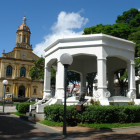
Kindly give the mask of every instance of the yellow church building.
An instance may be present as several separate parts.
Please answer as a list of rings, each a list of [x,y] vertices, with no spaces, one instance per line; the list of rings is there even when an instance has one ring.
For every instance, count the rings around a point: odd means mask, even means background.
[[[29,71],[32,66],[34,66],[33,62],[39,58],[38,56],[33,53],[32,45],[30,45],[30,37],[31,33],[29,28],[26,23],[26,18],[24,15],[23,20],[23,24],[22,24],[18,27],[16,39],[16,44],[13,50],[14,51],[8,52],[10,53],[5,53],[5,49],[4,52],[3,50],[2,57],[0,57],[0,98],[4,97],[3,96],[4,88],[2,81],[4,80],[8,80],[8,84],[6,87],[5,94],[13,93],[13,97],[31,97],[33,98],[38,97],[42,98],[43,94],[44,85],[43,84],[43,80],[31,80],[31,78],[29,75]]]

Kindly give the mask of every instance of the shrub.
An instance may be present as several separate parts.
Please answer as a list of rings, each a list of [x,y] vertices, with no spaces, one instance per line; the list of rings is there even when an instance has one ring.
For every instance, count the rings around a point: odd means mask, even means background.
[[[25,102],[30,98],[25,97],[23,98],[13,98],[13,102]]]
[[[128,105],[134,105],[134,101],[130,101],[129,103],[128,101]]]
[[[19,104],[20,103],[16,104],[16,110],[18,110],[18,106]]]
[[[18,112],[23,113],[29,112],[29,108],[30,104],[28,103],[20,103],[16,105],[16,110],[17,108]]]
[[[90,104],[94,105],[94,101],[92,97],[90,100]]]
[[[65,106],[58,104],[60,105],[56,104],[53,104],[55,105],[52,105],[44,107],[44,109],[45,119],[48,120],[56,122],[63,122],[64,107]],[[67,106],[66,109],[66,115],[67,123],[69,124],[73,123],[73,121],[76,117],[76,112],[77,114],[76,107],[75,105],[70,105],[72,106]]]
[[[67,106],[66,109],[66,116],[67,122],[69,125],[73,125],[77,123],[115,123],[125,123],[136,122],[140,122],[140,105],[135,105],[127,106],[129,105],[119,106],[115,106],[111,105],[111,106],[89,105],[90,106],[84,105],[83,107],[83,111],[81,112],[77,111],[75,105],[71,105],[73,106]],[[50,105],[50,106],[46,106],[44,109],[45,117],[46,120],[50,120],[56,122],[63,122],[64,105]]]
[[[109,102],[110,105],[115,105],[115,102]]]
[[[100,101],[98,100],[99,101],[94,101],[94,105],[100,105]]]

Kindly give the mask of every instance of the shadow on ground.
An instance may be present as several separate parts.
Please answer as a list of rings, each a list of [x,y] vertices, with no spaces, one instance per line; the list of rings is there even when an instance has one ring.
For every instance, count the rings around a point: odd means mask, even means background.
[[[36,128],[37,127],[32,126],[21,121],[12,117],[11,118],[9,114],[6,114],[0,113],[0,140],[8,139],[12,140],[13,139],[25,139],[41,137],[49,137],[53,135],[54,136],[58,134],[51,134],[44,131]]]

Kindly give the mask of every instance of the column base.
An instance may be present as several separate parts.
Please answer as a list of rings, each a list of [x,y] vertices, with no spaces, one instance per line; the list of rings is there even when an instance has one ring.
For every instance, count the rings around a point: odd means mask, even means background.
[[[45,90],[44,93],[43,100],[45,98],[49,100],[51,97],[51,91],[49,90]]]
[[[132,99],[136,99],[136,89],[130,89],[126,94],[127,97]]]
[[[94,92],[94,93],[93,97],[96,98],[108,98],[112,95],[111,94],[106,88],[98,88],[98,90]]]
[[[64,88],[57,88],[56,94],[58,99],[60,99],[64,98]]]

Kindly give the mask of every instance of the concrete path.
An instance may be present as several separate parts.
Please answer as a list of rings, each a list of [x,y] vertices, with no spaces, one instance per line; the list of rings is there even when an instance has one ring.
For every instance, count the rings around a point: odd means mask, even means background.
[[[134,127],[115,129],[99,130],[95,130],[90,128],[82,127],[67,127],[67,137],[64,138],[61,132],[62,132],[62,127],[49,127],[37,124],[27,121],[21,120],[21,119],[7,113],[0,113],[0,140],[16,140],[14,139],[23,140],[28,140],[32,139],[37,140],[43,140],[47,139],[54,140],[96,140],[113,140],[111,139],[122,140],[126,139],[129,140],[139,140],[140,138],[140,126]]]
[[[6,113],[12,113],[17,112],[16,107],[17,106],[4,106],[4,111]],[[3,110],[3,106],[0,106],[0,112],[2,112]]]

